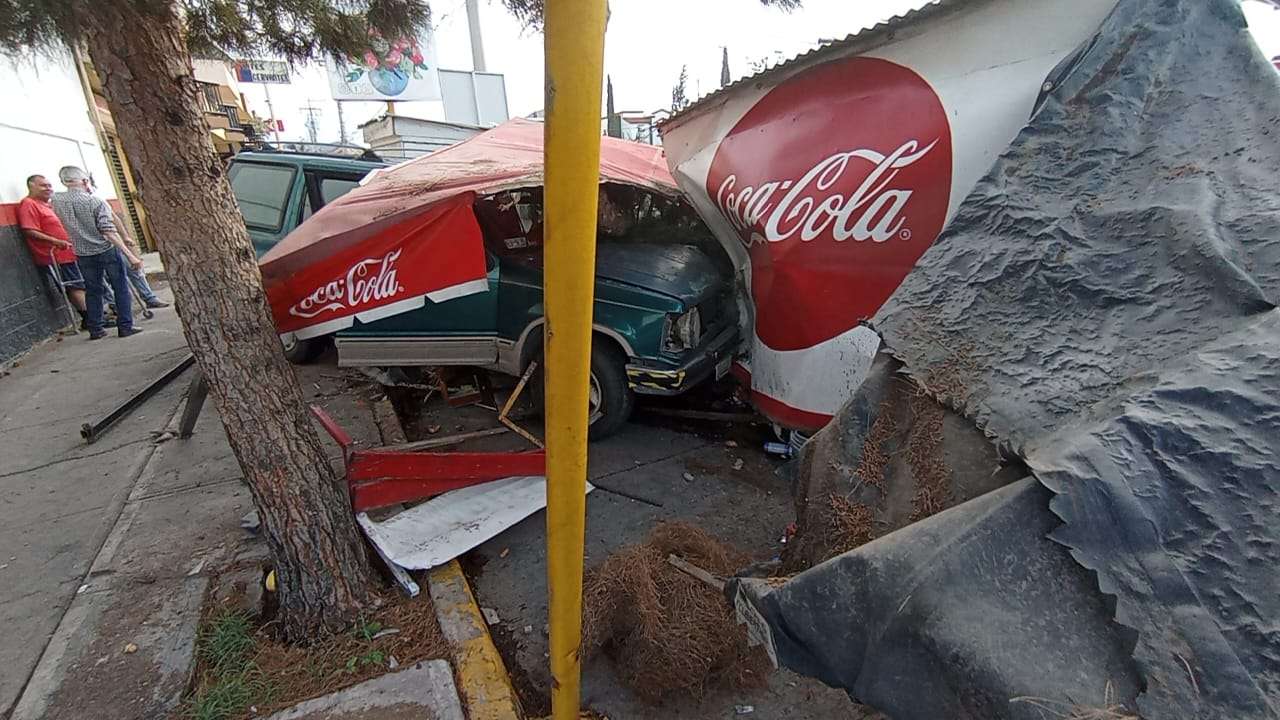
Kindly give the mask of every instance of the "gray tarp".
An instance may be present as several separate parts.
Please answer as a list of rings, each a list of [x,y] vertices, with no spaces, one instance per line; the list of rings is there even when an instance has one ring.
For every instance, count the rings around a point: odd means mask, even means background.
[[[736,583],[771,625],[781,662],[849,689],[854,697],[902,718],[1064,716],[1076,705],[1135,702],[1145,719],[1280,717],[1280,399],[1280,170],[1280,82],[1247,33],[1238,5],[1230,0],[1121,0],[1095,41],[959,209],[957,215],[875,320],[887,346],[908,372],[1026,463],[1037,480],[1015,484],[898,531],[801,574],[778,590],[759,580]]]

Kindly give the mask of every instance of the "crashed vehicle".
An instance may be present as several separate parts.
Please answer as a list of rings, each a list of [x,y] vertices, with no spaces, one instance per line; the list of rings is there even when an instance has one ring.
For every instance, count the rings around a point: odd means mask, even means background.
[[[351,157],[335,154],[263,151],[246,151],[233,156],[228,167],[228,178],[256,254],[260,257],[321,208],[355,188],[367,174],[387,165],[370,154]]]
[[[287,345],[333,334],[341,366],[476,366],[518,376],[542,356],[542,123],[516,119],[458,145],[377,173],[367,183],[330,203],[264,256],[260,265],[277,324]],[[681,199],[658,148],[606,138],[602,140],[600,207],[590,384],[591,435],[598,439],[618,430],[629,418],[636,394],[675,395],[726,373],[741,341],[731,265],[701,221]]]
[[[897,720],[1087,718],[1280,718],[1280,525],[1274,521],[1280,488],[1280,208],[1278,75],[1256,46],[1235,0],[940,1],[730,86],[671,119],[663,136],[676,176],[751,282],[752,350],[738,369],[767,413],[802,429],[821,426],[794,467],[798,532],[784,551],[777,577],[732,579],[724,592],[774,663],[820,679]]]

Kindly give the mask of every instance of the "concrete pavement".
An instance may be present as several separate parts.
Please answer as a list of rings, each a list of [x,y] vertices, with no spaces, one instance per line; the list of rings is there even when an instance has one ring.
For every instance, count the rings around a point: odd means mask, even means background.
[[[96,445],[86,446],[79,436],[79,423],[96,419],[176,363],[187,353],[176,316],[163,310],[139,337],[88,342],[84,335],[37,348],[0,380],[0,451],[6,461],[0,475],[0,611],[8,634],[0,649],[0,717],[9,720],[63,719],[130,720],[172,716],[190,682],[199,617],[209,585],[245,575],[225,570],[262,567],[268,560],[264,541],[239,527],[253,503],[213,405],[207,404],[190,440],[174,439],[181,399],[193,373],[187,372],[113,428]],[[297,371],[307,401],[319,403],[362,443],[377,445],[388,441],[375,412],[381,389],[346,382],[330,367],[308,367]],[[329,443],[331,463],[341,467],[340,449]],[[436,690],[458,702],[451,681]]]
[[[183,385],[176,382],[118,424],[95,445],[85,445],[79,434],[80,424],[100,417],[183,358],[186,348],[175,313],[166,309],[142,324],[146,332],[124,340],[112,336],[90,343],[85,333],[41,345],[14,364],[0,380],[0,548],[0,622],[6,630],[6,641],[0,644],[0,716],[9,713],[117,519],[134,484],[155,448],[150,431],[165,426]]]

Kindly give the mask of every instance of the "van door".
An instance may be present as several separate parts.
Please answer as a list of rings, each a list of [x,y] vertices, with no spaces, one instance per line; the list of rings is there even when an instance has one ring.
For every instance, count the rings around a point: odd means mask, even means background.
[[[256,255],[260,257],[281,240],[297,223],[296,212],[290,212],[294,207],[294,198],[302,191],[302,182],[296,167],[281,163],[233,161],[230,165],[228,175],[233,192],[252,241]]]
[[[355,321],[352,327],[337,333],[336,338],[340,366],[442,366],[449,365],[484,366],[496,364],[498,358],[497,315],[500,272],[496,259],[487,252],[487,286],[486,291],[435,303],[428,299],[423,307],[369,323]]]

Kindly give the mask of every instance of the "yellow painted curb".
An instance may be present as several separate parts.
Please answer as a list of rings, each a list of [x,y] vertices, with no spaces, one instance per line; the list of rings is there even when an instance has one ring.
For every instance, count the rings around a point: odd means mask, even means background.
[[[523,717],[516,694],[502,660],[493,642],[484,619],[458,562],[454,560],[429,572],[428,587],[440,627],[452,650],[454,669],[459,691],[466,707],[469,720],[519,720]]]

